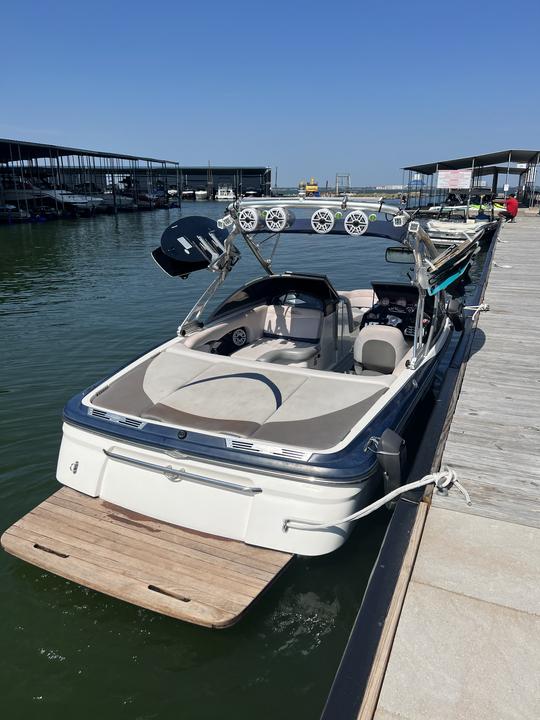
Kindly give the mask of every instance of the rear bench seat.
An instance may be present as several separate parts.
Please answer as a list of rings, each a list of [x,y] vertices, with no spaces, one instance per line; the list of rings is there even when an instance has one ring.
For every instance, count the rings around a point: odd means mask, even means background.
[[[233,436],[250,437],[287,445],[297,445],[314,449],[327,449],[338,443],[352,427],[387,390],[392,380],[387,378],[362,378],[318,372],[314,375],[301,369],[280,369],[274,366],[235,362],[237,354],[226,362],[217,356],[188,350],[178,345],[171,347],[115,381],[95,398],[92,404],[112,411],[202,431],[217,432]]]

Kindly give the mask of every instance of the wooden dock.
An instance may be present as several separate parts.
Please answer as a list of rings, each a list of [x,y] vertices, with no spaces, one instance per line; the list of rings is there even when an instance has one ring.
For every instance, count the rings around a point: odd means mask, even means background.
[[[540,715],[540,301],[538,275],[540,268],[540,218],[520,214],[516,223],[502,227],[485,298],[492,310],[480,316],[442,462],[452,467],[471,496],[473,505],[469,508],[455,490],[445,497],[435,493],[422,533],[412,533],[409,552],[417,560],[405,568],[405,587],[388,618],[386,653],[381,642],[371,676],[381,676],[382,680],[368,684],[359,718],[380,720],[537,719]]]
[[[202,626],[224,628],[237,622],[256,598],[270,585],[292,559],[290,554],[249,546],[241,542],[221,538],[181,528],[130,512],[101,500],[84,495],[66,487],[63,487],[16,523],[2,535],[1,544],[6,551],[41,568],[98,591],[162,614]]]

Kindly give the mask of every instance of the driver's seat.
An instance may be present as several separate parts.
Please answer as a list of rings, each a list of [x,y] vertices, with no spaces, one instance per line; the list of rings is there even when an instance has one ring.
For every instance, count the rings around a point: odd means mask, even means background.
[[[366,325],[360,332],[354,343],[354,369],[356,374],[366,376],[389,375],[393,373],[397,365],[407,353],[410,348],[401,331],[396,327],[381,325]]]

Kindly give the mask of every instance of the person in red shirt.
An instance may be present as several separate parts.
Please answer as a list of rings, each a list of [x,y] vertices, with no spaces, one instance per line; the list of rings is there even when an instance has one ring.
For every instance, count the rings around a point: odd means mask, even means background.
[[[517,215],[518,211],[519,204],[514,194],[511,194],[505,202],[506,210],[499,213],[500,216],[505,218],[505,222],[514,222]]]

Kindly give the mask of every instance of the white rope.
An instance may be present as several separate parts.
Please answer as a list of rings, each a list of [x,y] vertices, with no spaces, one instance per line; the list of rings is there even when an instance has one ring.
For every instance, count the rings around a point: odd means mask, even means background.
[[[475,311],[472,316],[472,320],[475,321],[477,318],[480,312],[486,312],[490,310],[490,307],[488,303],[483,303],[473,306],[464,306],[464,310],[473,310]]]
[[[447,494],[451,487],[455,486],[458,491],[463,495],[467,505],[472,505],[468,491],[458,481],[455,471],[445,465],[439,472],[429,474],[418,480],[399,487],[369,505],[350,515],[341,519],[330,522],[323,522],[304,520],[286,519],[283,524],[283,530],[293,529],[306,530],[317,530],[330,528],[363,518],[374,512],[387,503],[404,493],[434,483],[437,491],[442,494]]]

